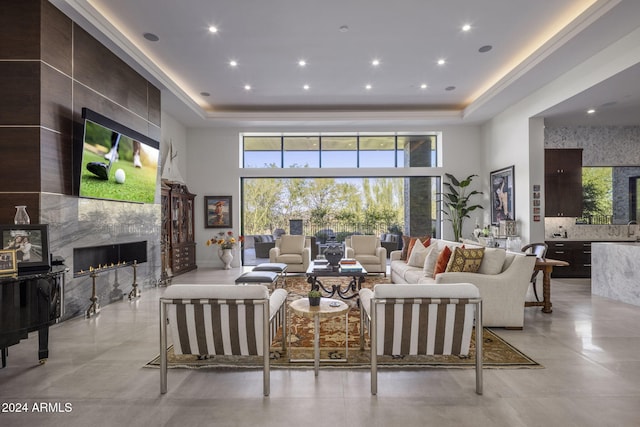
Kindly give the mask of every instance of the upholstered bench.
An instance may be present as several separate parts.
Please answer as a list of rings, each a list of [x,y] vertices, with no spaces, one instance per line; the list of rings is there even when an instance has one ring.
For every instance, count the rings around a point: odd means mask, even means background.
[[[277,273],[268,271],[252,271],[250,272],[246,272],[239,276],[235,281],[235,285],[242,284],[267,284],[271,286],[277,287],[277,281],[279,276]]]
[[[286,283],[286,278],[287,264],[283,263],[262,263],[254,267],[252,271],[255,272],[261,272],[265,271],[278,273],[282,280],[282,287],[284,287]]]

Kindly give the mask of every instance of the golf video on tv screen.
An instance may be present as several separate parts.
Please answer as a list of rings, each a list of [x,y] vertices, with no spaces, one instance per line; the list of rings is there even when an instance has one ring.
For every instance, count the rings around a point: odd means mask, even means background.
[[[159,154],[159,143],[132,130],[126,128],[90,110],[85,110],[85,115],[82,149],[82,162],[80,170],[79,189],[80,197],[144,203],[154,203],[157,183]]]

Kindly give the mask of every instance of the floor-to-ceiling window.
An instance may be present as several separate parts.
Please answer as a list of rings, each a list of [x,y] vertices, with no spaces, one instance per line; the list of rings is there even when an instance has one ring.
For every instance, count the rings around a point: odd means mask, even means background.
[[[244,262],[248,266],[257,255],[258,262],[267,256],[272,236],[281,233],[301,233],[321,239],[331,232],[339,240],[353,233],[384,235],[391,233],[428,234],[440,237],[441,227],[437,194],[440,190],[440,175],[425,174],[429,169],[438,167],[439,133],[323,133],[319,134],[246,134],[242,136],[243,150],[243,168],[250,169],[241,180],[242,233],[250,237]]]

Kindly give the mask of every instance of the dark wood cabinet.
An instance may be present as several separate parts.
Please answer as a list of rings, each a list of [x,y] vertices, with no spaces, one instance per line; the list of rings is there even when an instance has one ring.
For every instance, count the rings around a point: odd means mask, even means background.
[[[573,217],[581,217],[583,208],[582,173],[582,149],[545,149],[545,216],[550,217],[560,217],[564,216]]]
[[[548,248],[546,256],[549,258],[567,261],[570,265],[566,267],[557,267],[553,269],[552,277],[559,278],[587,278],[591,277],[591,241],[547,241]]]
[[[197,268],[196,261],[196,248],[194,230],[194,206],[195,194],[190,193],[186,185],[164,182],[161,189],[162,211],[162,256],[163,272],[169,277],[177,275]]]

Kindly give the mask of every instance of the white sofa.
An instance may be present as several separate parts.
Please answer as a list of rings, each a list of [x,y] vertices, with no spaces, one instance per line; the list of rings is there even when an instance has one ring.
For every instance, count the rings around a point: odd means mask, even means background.
[[[518,253],[508,252],[498,248],[486,248],[480,269],[478,273],[460,272],[448,272],[437,274],[435,278],[425,274],[425,267],[413,265],[400,259],[401,251],[393,251],[390,255],[390,274],[392,283],[420,284],[433,283],[445,284],[452,283],[471,283],[478,287],[483,302],[484,326],[522,329],[524,322],[524,303],[536,257]],[[460,243],[432,239],[432,245],[436,245],[438,252],[446,246],[452,248],[463,245]],[[471,245],[465,244],[466,249]]]

